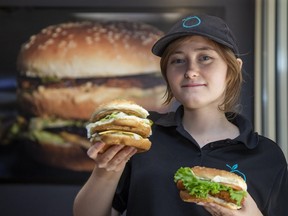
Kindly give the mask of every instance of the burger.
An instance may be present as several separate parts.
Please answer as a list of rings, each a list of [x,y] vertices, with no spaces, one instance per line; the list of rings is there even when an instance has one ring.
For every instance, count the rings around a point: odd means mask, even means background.
[[[96,106],[117,98],[129,98],[150,110],[158,110],[162,108],[161,100],[164,86],[160,71],[159,58],[151,55],[151,48],[155,42],[163,33],[156,28],[144,23],[120,21],[105,21],[92,22],[65,23],[47,27],[37,34],[31,37],[29,41],[23,45],[18,57],[19,81],[19,98],[23,109],[32,114],[43,116],[60,116],[64,118],[88,119]]]
[[[146,118],[149,114],[148,111],[134,102],[126,100],[115,100],[98,107],[95,111],[86,127],[87,129],[87,135],[91,142],[99,141],[103,141],[105,145],[102,150],[101,153],[103,152],[112,145],[121,145],[132,146],[137,148],[138,152],[143,152],[149,150],[151,146],[151,142],[148,138],[152,133],[151,129],[152,121]]]
[[[151,54],[151,48],[156,40],[161,37],[163,33],[155,27],[145,23],[124,21],[82,21],[80,22],[68,22],[49,26],[43,29],[37,34],[31,36],[29,40],[22,45],[18,57],[17,64],[19,72],[18,77],[17,97],[19,108],[19,115],[25,119],[27,128],[24,134],[28,144],[28,150],[34,158],[49,165],[76,170],[93,170],[94,162],[86,156],[86,150],[91,144],[87,139],[86,124],[96,107],[111,100],[122,98],[132,100],[149,110],[165,110],[162,104],[162,97],[165,90],[165,85],[161,77],[159,59]]]
[[[240,209],[246,196],[247,192],[247,185],[243,178],[234,173],[223,170],[212,168],[196,166],[191,168],[189,167],[183,167],[179,168],[175,174],[174,179],[180,192],[180,197],[183,201],[188,202],[200,203],[210,202],[215,203],[230,209]]]

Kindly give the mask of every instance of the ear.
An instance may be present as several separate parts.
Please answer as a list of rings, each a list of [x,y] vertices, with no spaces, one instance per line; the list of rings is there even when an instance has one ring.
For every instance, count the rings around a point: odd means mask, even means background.
[[[237,61],[239,65],[240,69],[242,69],[243,62],[242,59],[238,58],[237,57]]]

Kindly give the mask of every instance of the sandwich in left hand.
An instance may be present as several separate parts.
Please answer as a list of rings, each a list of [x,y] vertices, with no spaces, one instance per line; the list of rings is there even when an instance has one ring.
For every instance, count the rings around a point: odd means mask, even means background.
[[[210,203],[215,203],[230,209],[240,209],[247,193],[247,185],[243,178],[234,173],[223,170],[213,168],[205,167],[195,166],[191,168],[189,167],[183,167],[179,168],[175,174],[174,179],[180,192],[180,196],[182,200],[186,202],[203,203],[212,202]]]

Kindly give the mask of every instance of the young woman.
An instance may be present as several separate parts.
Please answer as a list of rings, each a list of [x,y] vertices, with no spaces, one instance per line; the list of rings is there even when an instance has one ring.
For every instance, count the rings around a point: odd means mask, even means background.
[[[145,153],[137,154],[134,148],[115,145],[102,154],[97,154],[105,144],[100,142],[94,144],[88,151],[88,155],[95,160],[95,168],[87,182],[77,195],[74,205],[74,215],[85,216],[92,215],[99,216],[118,215],[126,211],[127,216],[176,216],[208,215],[247,216],[288,216],[288,209],[285,205],[288,199],[288,179],[287,164],[284,156],[279,147],[272,141],[254,132],[249,121],[237,112],[237,104],[241,88],[242,78],[241,70],[242,64],[236,42],[230,30],[221,18],[205,15],[185,17],[174,25],[171,30],[154,45],[152,52],[156,55],[161,57],[161,68],[162,74],[167,83],[166,103],[170,103],[175,99],[181,104],[176,111],[163,114],[151,112],[150,116],[153,121],[152,148]],[[174,175],[178,168],[187,166],[191,167],[196,165],[224,169],[239,174],[245,179],[248,186],[248,195],[241,210],[231,210],[215,204],[198,204],[184,202],[180,199],[178,190],[173,179]]]

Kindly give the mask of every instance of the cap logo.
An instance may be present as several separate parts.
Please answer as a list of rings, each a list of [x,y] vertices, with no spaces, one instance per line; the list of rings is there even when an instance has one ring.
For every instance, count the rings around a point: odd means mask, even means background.
[[[200,25],[201,23],[201,19],[197,16],[192,16],[188,17],[182,20],[182,26],[185,28],[192,28]]]

